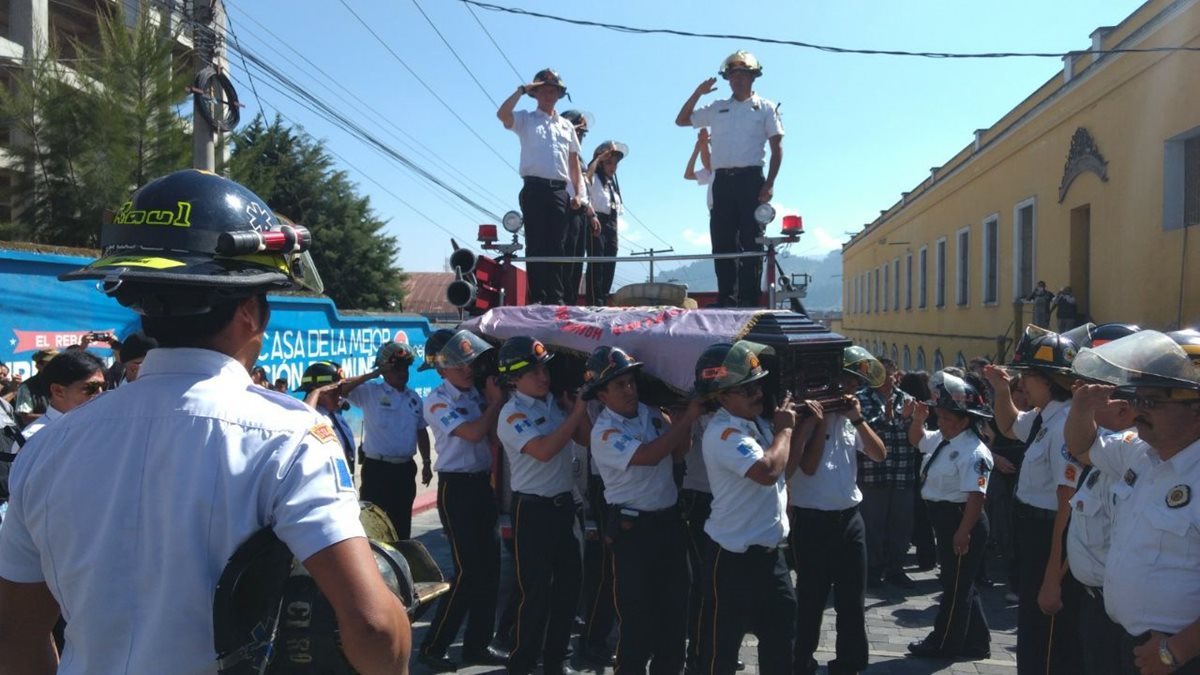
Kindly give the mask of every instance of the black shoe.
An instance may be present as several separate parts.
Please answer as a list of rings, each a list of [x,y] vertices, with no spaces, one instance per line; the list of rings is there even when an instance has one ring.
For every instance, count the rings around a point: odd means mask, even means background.
[[[746,664],[739,658],[736,663],[736,666],[735,670],[740,672],[746,670]]]
[[[501,666],[506,664],[508,659],[508,653],[489,645],[480,652],[474,652],[469,654],[464,651],[463,659],[466,664],[475,665],[496,665]]]
[[[897,572],[887,576],[886,581],[891,584],[907,589],[911,589],[915,587],[915,583],[905,572]]]
[[[422,652],[418,654],[417,661],[426,666],[434,672],[457,672],[457,664],[453,661],[443,655],[433,655]]]
[[[950,658],[950,656],[937,647],[927,641],[912,642],[908,646],[908,651],[911,656],[922,658]]]

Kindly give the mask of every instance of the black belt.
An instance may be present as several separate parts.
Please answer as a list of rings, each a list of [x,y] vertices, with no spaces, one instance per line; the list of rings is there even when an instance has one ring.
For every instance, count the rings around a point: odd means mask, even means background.
[[[520,492],[514,492],[512,495],[530,503],[548,505],[560,508],[564,506],[569,505],[573,508],[575,504],[573,496],[571,492],[566,492],[560,493],[551,497],[547,497],[533,494]]]
[[[803,516],[811,518],[820,518],[828,520],[844,520],[849,518],[858,512],[858,505],[842,510],[827,510],[799,507],[793,507],[798,516]]]
[[[549,188],[553,190],[558,190],[565,189],[566,185],[566,180],[555,180],[534,176],[526,176],[522,178],[526,184]]]
[[[744,553],[744,554],[763,555],[774,555],[779,551],[779,546],[750,545]]]
[[[933,509],[946,509],[953,508],[956,510],[961,512],[966,502],[954,502],[942,500],[926,500],[927,507]]]
[[[635,517],[640,521],[650,521],[679,520],[681,516],[677,507],[670,507],[652,511],[635,509],[624,505],[616,505],[611,507],[617,510],[619,514]]]
[[[714,171],[717,176],[734,176],[753,172],[762,173],[762,166],[746,166],[744,167],[719,168]]]
[[[450,471],[438,471],[439,479],[471,479],[490,478],[490,472],[485,470],[483,471],[470,472]]]
[[[1054,520],[1056,516],[1056,511],[1037,507],[1030,505],[1018,500],[1014,500],[1013,511],[1013,516],[1037,520]]]

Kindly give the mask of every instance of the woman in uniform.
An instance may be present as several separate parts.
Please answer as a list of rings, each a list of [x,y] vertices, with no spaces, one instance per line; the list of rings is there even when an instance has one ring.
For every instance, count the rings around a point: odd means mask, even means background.
[[[994,459],[980,436],[977,425],[992,416],[981,393],[961,378],[942,372],[934,377],[934,399],[923,404],[912,401],[905,405],[904,414],[910,416],[909,441],[926,456],[920,473],[921,491],[935,534],[943,593],[932,633],[922,641],[911,643],[907,649],[913,656],[982,659],[990,657],[990,633],[974,581],[983,563],[988,536],[988,522],[983,507]],[[935,409],[938,431],[924,430],[930,407]]]

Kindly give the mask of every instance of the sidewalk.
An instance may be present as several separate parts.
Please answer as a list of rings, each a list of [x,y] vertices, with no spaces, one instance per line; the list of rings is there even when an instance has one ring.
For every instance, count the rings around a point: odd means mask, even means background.
[[[941,589],[933,572],[913,572],[909,573],[917,583],[916,588],[905,592],[895,586],[885,585],[878,589],[868,589],[866,601],[868,638],[870,646],[870,665],[866,673],[910,675],[955,674],[1006,675],[1015,674],[1016,607],[1004,602],[1005,585],[983,590],[984,609],[992,630],[992,658],[984,661],[958,662],[905,658],[907,644],[924,638],[931,629],[937,608],[936,601]],[[413,517],[412,536],[424,543],[448,577],[453,571],[450,548],[442,532],[436,510],[427,510]],[[824,633],[816,659],[823,665],[833,658],[835,614],[827,607],[823,624]],[[749,635],[743,645],[741,658],[748,665],[741,675],[758,675],[756,640]],[[435,611],[431,609],[414,625],[413,652],[419,647]],[[506,596],[505,579],[511,577],[511,560],[504,554],[502,569],[501,607]],[[469,674],[503,672],[501,667],[461,667],[457,672]],[[448,654],[452,660],[460,661],[460,642],[456,642]],[[410,670],[415,675],[423,675],[430,671],[414,661]],[[993,578],[1000,579],[998,564],[992,564]],[[436,492],[429,487],[424,492]]]

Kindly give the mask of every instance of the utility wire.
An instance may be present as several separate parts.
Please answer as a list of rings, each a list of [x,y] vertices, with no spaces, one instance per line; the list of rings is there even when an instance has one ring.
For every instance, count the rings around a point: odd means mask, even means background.
[[[474,187],[479,195],[488,197],[503,210],[509,209],[509,202],[493,193],[481,185],[451,163],[443,159],[434,151],[394,122],[391,117],[385,116],[356,94],[343,85],[339,79],[334,77],[311,60],[303,53],[291,46],[290,41],[282,38],[252,16],[243,10],[239,10],[245,18],[253,23],[262,31],[274,39],[275,43],[284,45],[329,82],[356,102],[365,110],[371,113],[384,125],[403,135],[403,139],[388,130],[383,129],[392,137],[425,159],[435,163]],[[301,71],[305,69],[274,49],[273,51],[290,65]]]
[[[1009,58],[1022,57],[1060,59],[1067,56],[1141,53],[1200,52],[1200,47],[1183,47],[1118,48],[1103,50],[1072,50],[1064,52],[949,52],[890,50],[842,47],[797,41],[745,35],[702,33],[666,28],[644,28],[579,19],[574,19],[517,8],[497,5],[476,0],[458,0],[463,3],[491,11],[515,14],[575,25],[593,27],[634,34],[658,34],[699,38],[731,40],[798,47],[831,53],[953,59]]]
[[[242,64],[246,71],[251,90],[254,96],[259,109],[259,113],[265,117],[262,102],[260,98],[252,75],[243,55],[242,57]],[[241,57],[241,47],[229,13],[226,7],[225,18],[229,25],[229,31],[233,40],[234,49]]]
[[[490,94],[438,28],[431,18],[423,9],[417,0],[412,0],[412,3],[429,24],[433,30],[484,95],[490,101],[494,107],[498,108],[499,104]]]
[[[467,10],[475,20],[501,56],[508,65],[520,83],[526,82],[521,74],[509,59],[503,50],[476,14],[473,8],[470,4],[464,4]]]
[[[491,145],[443,99],[389,46],[369,24],[364,21],[358,13],[354,11],[346,0],[339,0],[343,6],[393,57],[399,63],[448,111],[484,145],[515,173],[519,173],[518,169],[514,166],[498,151]]]

